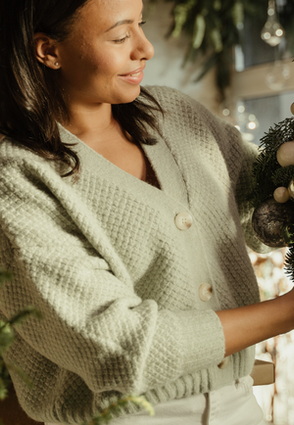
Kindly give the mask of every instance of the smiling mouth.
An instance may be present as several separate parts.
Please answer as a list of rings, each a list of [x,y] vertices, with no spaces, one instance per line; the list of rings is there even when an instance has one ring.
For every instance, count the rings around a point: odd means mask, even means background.
[[[140,68],[123,75],[118,76],[127,83],[136,85],[140,84],[143,79],[144,76],[143,71],[145,67],[142,67]]]
[[[125,76],[134,77],[138,77],[141,73],[142,71],[141,70],[135,73],[130,74],[126,74]]]
[[[121,77],[139,77],[145,68],[145,66],[140,67],[142,68],[137,69],[132,72],[125,74],[121,75]]]

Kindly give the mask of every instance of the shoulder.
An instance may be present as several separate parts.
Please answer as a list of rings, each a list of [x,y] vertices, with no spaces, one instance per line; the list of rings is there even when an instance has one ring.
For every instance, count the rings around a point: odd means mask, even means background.
[[[17,141],[6,136],[0,135],[0,162],[2,165],[9,164],[15,164],[22,163],[28,159],[31,160],[38,160],[39,157],[31,151],[19,143]]]
[[[175,114],[180,117],[183,123],[193,125],[195,120],[199,123],[203,123],[217,133],[220,129],[227,133],[238,135],[239,133],[233,126],[218,117],[211,112],[203,105],[188,95],[176,89],[164,86],[145,86],[144,88],[158,101],[168,116]]]
[[[29,192],[38,187],[39,189],[46,190],[45,187],[50,186],[50,182],[55,182],[56,184],[61,181],[60,172],[60,164],[55,161],[51,161],[38,155],[14,140],[6,137],[0,141],[0,193],[3,201],[3,194],[10,196],[12,192],[16,195],[18,192],[19,196],[26,190]]]
[[[200,113],[206,109],[198,102],[193,99],[187,95],[176,89],[165,86],[145,86],[144,88],[157,100],[165,111],[171,111],[175,108],[179,108],[179,106],[193,108]]]
[[[208,137],[209,139],[213,138],[219,145],[223,145],[229,148],[235,143],[238,147],[242,142],[240,132],[232,125],[226,122],[212,113],[204,106],[196,100],[178,90],[163,86],[146,86],[145,89],[159,102],[165,113],[164,118],[165,126],[171,129],[178,134],[179,132],[187,134],[191,137],[195,136],[199,140],[204,140]]]

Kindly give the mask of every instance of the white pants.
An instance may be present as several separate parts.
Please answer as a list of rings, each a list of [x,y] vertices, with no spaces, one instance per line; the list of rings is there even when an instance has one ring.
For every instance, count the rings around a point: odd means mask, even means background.
[[[208,394],[202,394],[178,400],[174,400],[154,406],[155,416],[151,417],[147,412],[143,411],[133,415],[129,415],[123,418],[119,418],[111,421],[109,425],[265,425],[266,423],[263,419],[263,413],[254,396],[252,389],[253,379],[248,375],[247,377],[241,378],[233,384],[211,392]],[[44,425],[58,425],[56,424],[48,423]]]

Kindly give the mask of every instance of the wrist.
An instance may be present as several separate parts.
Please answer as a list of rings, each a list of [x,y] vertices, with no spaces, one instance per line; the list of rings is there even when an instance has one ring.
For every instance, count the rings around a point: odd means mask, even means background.
[[[281,326],[279,334],[286,333],[290,331],[294,328],[294,302],[293,291],[289,292],[271,301],[276,303],[277,319],[277,323]]]

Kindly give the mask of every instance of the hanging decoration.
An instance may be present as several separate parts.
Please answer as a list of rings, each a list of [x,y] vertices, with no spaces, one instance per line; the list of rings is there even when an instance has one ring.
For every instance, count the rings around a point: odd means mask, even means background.
[[[268,43],[276,40],[272,34],[272,29],[276,28],[277,34],[278,40],[285,36],[288,45],[288,49],[294,56],[294,5],[292,0],[285,0],[283,10],[279,15],[280,23],[277,28],[273,25],[279,22],[277,16],[274,2],[266,0],[164,0],[173,1],[174,5],[172,9],[173,23],[167,36],[180,37],[183,32],[187,35],[187,48],[184,56],[183,65],[190,61],[197,61],[201,64],[197,70],[198,74],[195,82],[201,80],[211,68],[216,67],[216,84],[218,88],[221,102],[225,99],[226,89],[230,86],[232,69],[234,64],[234,48],[242,43],[245,15],[258,24],[261,32],[265,21],[269,22],[271,26],[268,30],[269,35],[265,35]],[[149,0],[153,5],[162,0]]]
[[[276,8],[276,4],[275,0],[269,0],[268,5],[267,13],[268,17],[266,22],[261,32],[261,36],[262,40],[268,44],[273,47],[280,44],[284,36],[285,31],[278,19]]]
[[[286,271],[294,282],[294,168],[294,117],[286,119],[270,128],[268,133],[261,140],[260,153],[254,166],[253,174],[254,176],[254,190],[251,197],[251,201],[255,209],[252,220],[253,227],[260,240],[267,245],[276,248],[286,246],[290,247],[286,257]],[[291,107],[291,111],[294,116],[294,103]]]

